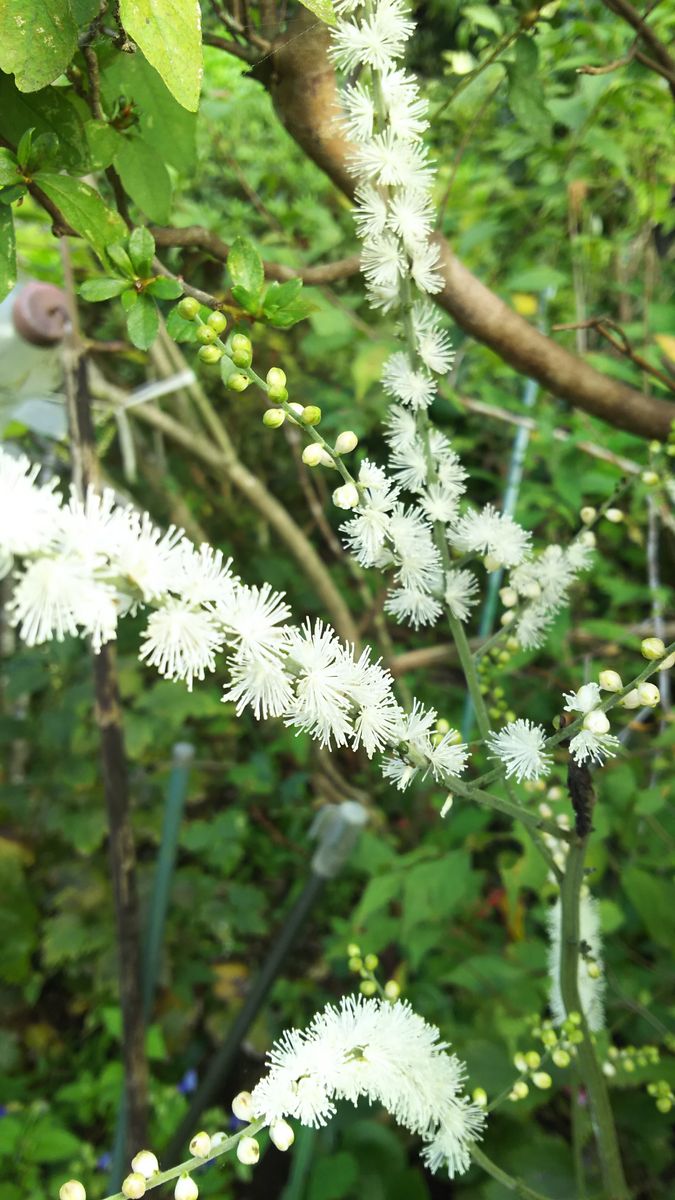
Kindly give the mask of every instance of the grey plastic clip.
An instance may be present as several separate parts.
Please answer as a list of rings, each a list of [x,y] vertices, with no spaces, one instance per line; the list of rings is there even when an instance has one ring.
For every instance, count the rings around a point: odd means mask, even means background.
[[[319,811],[309,831],[310,838],[315,838],[318,844],[311,862],[311,868],[314,873],[324,878],[335,878],[349,857],[357,842],[361,832],[368,820],[368,813],[364,806],[355,801],[345,801],[339,805],[327,805]]]

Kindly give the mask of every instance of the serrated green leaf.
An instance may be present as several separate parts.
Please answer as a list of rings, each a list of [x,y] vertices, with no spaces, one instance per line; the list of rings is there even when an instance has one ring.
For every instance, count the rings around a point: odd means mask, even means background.
[[[86,281],[80,286],[79,293],[87,302],[100,302],[118,296],[130,286],[126,280],[105,277]]]
[[[183,289],[181,284],[176,280],[165,277],[155,277],[147,286],[146,291],[151,295],[159,299],[169,300],[176,299],[182,295]]]
[[[69,0],[2,0],[2,37],[0,41],[0,70],[15,76],[17,87],[24,92],[34,92],[53,82],[68,66],[77,48],[77,27]]]
[[[151,220],[161,224],[168,221],[170,214],[172,191],[171,181],[168,170],[163,160],[150,144],[140,137],[132,135],[121,139],[114,159],[114,163],[126,191],[135,203]]]
[[[112,242],[117,241],[126,234],[126,228],[120,216],[107,207],[98,193],[88,185],[77,179],[62,175],[39,172],[34,179],[58,208],[70,226],[90,243],[100,258],[104,258],[106,247]]]
[[[0,146],[0,186],[4,186],[9,184],[13,184],[17,181],[18,167],[14,155],[8,150]]]
[[[151,298],[143,294],[138,294],[136,302],[129,311],[127,317],[127,328],[130,339],[133,345],[142,350],[148,350],[157,335],[159,328],[159,316],[156,306]]]
[[[138,275],[145,277],[149,276],[152,270],[152,265],[155,254],[155,242],[153,236],[147,228],[141,226],[133,229],[129,237],[128,248],[130,259]]]
[[[180,104],[190,111],[196,111],[199,103],[202,75],[201,11],[197,0],[120,0],[120,18],[125,31],[138,45],[149,62],[159,73],[169,90]]]
[[[13,213],[8,206],[0,204],[0,299],[1,301],[16,284],[16,255]]]
[[[300,0],[303,6],[325,23],[332,26],[336,24],[336,18],[332,0]]]
[[[257,305],[259,305],[264,281],[264,271],[261,258],[252,243],[245,238],[237,237],[232,245],[227,260],[227,267],[234,285],[242,288],[252,296],[256,298]]]

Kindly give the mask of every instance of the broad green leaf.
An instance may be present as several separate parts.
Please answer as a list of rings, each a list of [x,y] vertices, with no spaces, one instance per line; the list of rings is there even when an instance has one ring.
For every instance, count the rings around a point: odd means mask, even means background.
[[[179,343],[187,343],[196,342],[198,326],[196,322],[191,322],[184,319],[179,313],[177,308],[173,308],[166,319],[166,326],[167,332],[172,339]]]
[[[117,241],[110,244],[106,247],[106,253],[111,262],[129,279],[136,279],[136,271],[135,271],[125,244]]]
[[[551,141],[552,127],[552,118],[546,106],[543,92],[538,73],[538,54],[536,44],[532,38],[527,36],[521,36],[516,40],[514,61],[507,65],[509,84],[508,100],[512,113],[525,132],[529,133],[536,141],[547,143]]]
[[[127,313],[127,329],[133,345],[142,350],[147,350],[157,335],[159,328],[159,318],[157,309],[152,299],[142,293],[137,295],[136,301]]]
[[[475,26],[488,29],[499,37],[502,34],[503,28],[502,22],[496,10],[488,5],[480,4],[462,6],[461,17]]]
[[[656,943],[672,950],[675,949],[675,907],[673,903],[673,894],[672,881],[631,865],[622,874],[622,886],[631,902],[640,915],[649,935]]]
[[[233,284],[244,289],[253,296],[257,297],[259,303],[264,281],[264,273],[262,261],[252,243],[246,239],[239,237],[233,243],[227,258],[227,265]]]
[[[238,304],[247,312],[253,315],[257,315],[260,307],[260,293],[251,293],[246,288],[241,285],[234,285],[231,289],[233,297]]]
[[[335,11],[333,7],[332,0],[300,0],[303,6],[325,23],[329,25],[335,25],[336,21]]]
[[[67,176],[40,172],[35,178],[40,187],[58,208],[70,226],[92,245],[99,258],[103,259],[107,245],[123,237],[127,230],[120,216],[108,208],[95,190],[81,181]]]
[[[169,173],[163,160],[150,144],[140,137],[128,135],[121,139],[114,159],[114,163],[125,189],[137,206],[152,220],[160,224],[167,222],[170,214],[172,189]]]
[[[0,18],[2,33],[0,40],[0,69],[15,76],[17,87],[24,92],[34,92],[53,82],[68,66],[77,48],[77,27],[69,0],[0,0]]]
[[[114,278],[104,277],[85,281],[81,286],[78,293],[88,302],[100,302],[118,296],[130,286],[127,281]]]
[[[127,34],[136,42],[149,62],[159,72],[167,87],[181,105],[190,111],[196,111],[199,103],[202,74],[201,12],[198,0],[120,0],[120,17]]]
[[[105,122],[93,119],[85,123],[84,128],[89,154],[90,161],[93,169],[100,170],[104,169],[111,165],[119,146],[120,134]]]
[[[146,277],[150,275],[155,254],[155,242],[153,236],[147,228],[141,226],[133,229],[129,237],[128,250],[132,264],[139,276]]]
[[[15,184],[18,180],[18,169],[16,161],[11,152],[3,147],[0,147],[0,186],[5,186],[11,184]]]
[[[288,328],[302,320],[306,319],[316,309],[316,305],[308,298],[303,297],[296,300],[282,309],[275,309],[268,316],[270,323],[281,328]]]
[[[156,277],[147,285],[146,291],[155,298],[167,300],[176,299],[182,295],[183,288],[179,281],[162,276]]]
[[[297,278],[286,281],[282,284],[275,281],[269,285],[264,299],[263,308],[264,314],[270,314],[276,310],[285,308],[297,297],[303,286],[301,279]]]
[[[1,301],[16,284],[16,256],[13,212],[9,206],[0,204],[0,299]]]
[[[141,135],[164,160],[184,175],[188,175],[194,166],[195,150],[196,114],[188,111],[179,104],[165,85],[160,76],[139,51],[134,55],[118,54],[102,67],[101,76],[102,94],[107,104],[112,105],[119,96],[133,97],[134,111],[138,118],[138,127]]]
[[[89,167],[89,157],[83,124],[76,109],[60,88],[47,87],[40,91],[29,93],[21,93],[10,76],[0,73],[0,132],[7,141],[17,145],[27,128],[34,127],[36,134],[51,132],[58,136],[60,159],[65,169],[83,170]]]

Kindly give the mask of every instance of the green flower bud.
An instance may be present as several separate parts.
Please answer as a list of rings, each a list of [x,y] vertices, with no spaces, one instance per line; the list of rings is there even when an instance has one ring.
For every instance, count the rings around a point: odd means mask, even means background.
[[[384,986],[384,993],[386,999],[392,1002],[396,1001],[399,998],[401,989],[397,981],[393,979],[389,979]]]
[[[266,377],[266,381],[269,387],[285,387],[287,381],[285,372],[281,368],[273,367],[268,370]]]
[[[379,964],[379,959],[377,955],[370,953],[365,956],[364,963],[367,970],[372,972],[375,971]]]
[[[324,454],[322,447],[317,443],[311,443],[305,447],[302,453],[302,460],[304,464],[310,467],[317,467],[321,462]]]
[[[472,1093],[472,1098],[474,1102],[481,1107],[486,1107],[488,1102],[488,1097],[486,1091],[480,1087],[476,1087]]]
[[[525,1054],[525,1058],[528,1069],[535,1070],[541,1065],[541,1056],[537,1051],[531,1050]]]
[[[656,1101],[656,1106],[659,1112],[666,1114],[670,1112],[672,1108],[672,1100],[668,1097],[659,1097]]]
[[[250,386],[250,381],[248,377],[239,372],[234,372],[229,375],[226,386],[231,390],[238,393],[244,392]]]
[[[644,658],[651,661],[654,661],[664,657],[665,653],[665,645],[662,639],[657,637],[650,637],[642,640],[641,645],[641,652]]]
[[[262,420],[264,425],[269,428],[279,428],[284,422],[286,418],[285,412],[279,408],[270,408],[265,411]]]
[[[350,958],[361,954],[360,947],[356,944],[350,943],[347,948],[347,954]]]
[[[207,1158],[211,1151],[211,1139],[208,1133],[204,1131],[200,1131],[192,1138],[189,1144],[190,1154],[196,1157]]]
[[[335,444],[335,452],[340,455],[352,452],[358,444],[358,436],[352,431],[344,431],[338,435]]]
[[[206,364],[211,365],[217,364],[221,359],[223,352],[218,345],[202,345],[198,352],[199,359]]]
[[[373,996],[377,990],[377,986],[374,981],[365,979],[360,985],[360,990],[363,995],[367,997]]]
[[[217,340],[218,335],[215,329],[210,324],[204,324],[199,326],[196,336],[198,342],[203,345],[209,345],[213,343]]]
[[[529,1086],[522,1080],[518,1080],[514,1085],[509,1097],[510,1100],[515,1101],[525,1099],[529,1093]]]
[[[322,416],[321,409],[314,405],[310,405],[303,408],[301,419],[304,425],[314,426],[319,424]]]
[[[189,321],[194,321],[199,313],[200,305],[198,301],[193,297],[186,296],[181,299],[177,306],[177,311],[182,318]]]
[[[542,1090],[546,1090],[552,1086],[552,1077],[546,1072],[540,1071],[542,1072],[535,1072],[532,1077],[532,1080],[536,1087]]]
[[[348,966],[350,970],[356,973],[360,973],[363,968],[363,962],[361,956],[357,954],[355,955],[351,955],[348,960]]]
[[[209,327],[213,328],[218,335],[225,331],[227,324],[227,319],[224,313],[220,311],[212,311],[207,319],[207,323]]]
[[[59,1191],[59,1196],[60,1200],[86,1200],[86,1192],[84,1187],[80,1181],[72,1179],[62,1185]]]
[[[288,391],[283,385],[273,384],[268,387],[268,395],[269,399],[275,402],[286,402],[288,399]]]
[[[153,1175],[159,1171],[159,1164],[157,1158],[153,1152],[148,1150],[140,1150],[131,1161],[132,1171],[139,1173],[147,1179],[150,1179]]]
[[[121,1190],[124,1196],[129,1200],[140,1200],[145,1195],[146,1189],[146,1180],[144,1176],[137,1172],[133,1172],[126,1177],[122,1183]]]
[[[560,1068],[565,1068],[569,1065],[571,1060],[568,1052],[564,1049],[558,1048],[553,1051],[552,1056],[552,1060],[555,1065]]]
[[[233,352],[246,352],[252,355],[253,348],[252,343],[248,336],[240,333],[237,333],[232,336],[231,343],[231,348]]]

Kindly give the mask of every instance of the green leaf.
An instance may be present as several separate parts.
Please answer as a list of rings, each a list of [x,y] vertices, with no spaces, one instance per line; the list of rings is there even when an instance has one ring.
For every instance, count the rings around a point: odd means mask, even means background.
[[[155,277],[147,286],[146,291],[151,295],[159,299],[176,299],[182,295],[183,289],[179,281],[165,277]]]
[[[193,112],[198,109],[202,75],[201,13],[199,4],[192,0],[120,0],[120,18],[125,31],[138,45],[149,62],[159,73],[169,90],[183,107]]]
[[[196,114],[189,112],[176,101],[157,72],[138,51],[135,55],[117,54],[101,71],[102,94],[107,104],[112,106],[120,96],[133,97],[135,113],[138,117],[138,125],[141,135],[165,161],[185,175],[190,174],[195,162]]]
[[[129,279],[135,279],[137,276],[127,250],[125,243],[115,241],[106,247],[106,253],[111,262]]]
[[[332,0],[300,0],[303,6],[325,23],[332,26],[336,24],[336,17],[333,7]]]
[[[17,87],[24,92],[34,92],[53,82],[68,66],[77,48],[78,31],[69,0],[2,0],[2,38],[0,42],[0,69],[15,76]]]
[[[102,260],[107,246],[125,235],[126,227],[118,214],[109,209],[95,190],[80,180],[61,175],[39,172],[35,178],[37,183],[58,208],[72,228],[90,243]]]
[[[8,186],[0,188],[0,204],[9,206],[27,193],[27,188],[22,184],[18,184],[13,186]]]
[[[169,172],[163,160],[150,144],[138,136],[127,136],[120,140],[114,163],[125,189],[135,203],[151,220],[161,224],[169,220],[171,206],[172,188]]]
[[[3,147],[0,147],[0,186],[4,186],[8,184],[13,184],[17,182],[18,170],[16,159],[11,152]]]
[[[150,275],[155,254],[155,242],[153,236],[147,228],[141,226],[133,229],[129,237],[128,248],[130,258],[134,268],[139,276],[146,277]]]
[[[303,285],[301,279],[297,278],[286,281],[282,285],[275,281],[270,284],[265,295],[263,306],[263,311],[268,315],[291,304],[301,290]]]
[[[147,350],[157,335],[159,328],[159,317],[157,309],[152,299],[142,293],[137,295],[136,303],[130,308],[127,317],[127,328],[130,340],[138,349]]]
[[[92,169],[99,170],[105,169],[111,165],[118,149],[121,138],[119,133],[104,121],[93,119],[85,122],[84,128]]]
[[[179,343],[196,343],[198,326],[196,322],[187,321],[180,314],[177,308],[173,308],[166,319],[166,329],[171,339]]]
[[[508,103],[514,116],[524,131],[531,134],[537,142],[550,143],[552,132],[552,118],[546,106],[544,94],[538,74],[538,53],[536,43],[531,37],[521,36],[516,40],[514,61],[507,65],[509,84]]]
[[[240,285],[234,285],[231,289],[232,295],[236,302],[247,312],[253,315],[257,315],[260,308],[260,293],[255,294],[250,292],[244,287]]]
[[[37,134],[50,131],[58,137],[61,160],[64,167],[73,171],[88,169],[89,159],[83,124],[76,109],[66,96],[63,89],[49,87],[37,92],[26,94],[20,92],[11,77],[0,73],[0,129],[4,138],[17,145],[26,129],[33,126]]]
[[[0,204],[0,299],[1,301],[16,284],[16,257],[13,213],[8,206]]]
[[[622,874],[622,885],[628,897],[642,919],[650,937],[658,944],[671,950],[675,948],[675,908],[673,904],[672,885],[671,881],[630,865]]]
[[[103,277],[86,281],[80,286],[79,293],[88,302],[100,302],[118,296],[130,286],[127,281],[114,278]]]
[[[35,130],[33,126],[25,130],[20,139],[17,149],[17,160],[23,170],[27,169],[29,163]]]
[[[302,297],[282,309],[275,310],[267,316],[271,324],[281,328],[288,328],[302,320],[306,319],[311,313],[315,311],[317,306],[310,299]]]
[[[237,237],[232,245],[227,260],[227,265],[233,284],[238,287],[242,288],[252,296],[256,297],[259,306],[264,280],[264,271],[262,261],[252,243],[245,238]]]

